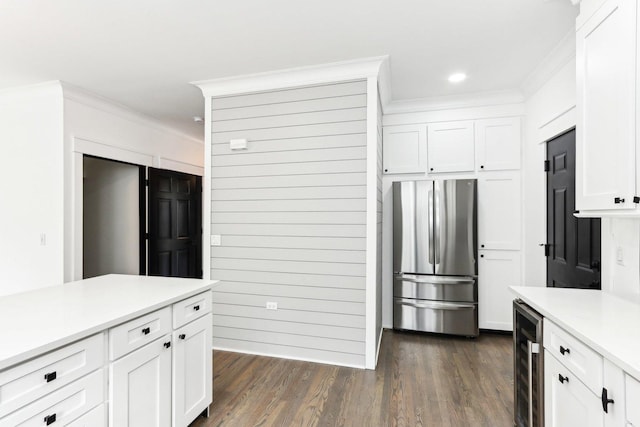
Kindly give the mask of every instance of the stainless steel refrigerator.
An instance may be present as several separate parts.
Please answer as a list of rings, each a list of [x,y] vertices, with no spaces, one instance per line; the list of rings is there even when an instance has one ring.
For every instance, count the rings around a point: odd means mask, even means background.
[[[399,329],[469,336],[478,336],[477,239],[477,181],[472,179],[459,180],[406,181],[393,183],[393,258],[394,328]]]

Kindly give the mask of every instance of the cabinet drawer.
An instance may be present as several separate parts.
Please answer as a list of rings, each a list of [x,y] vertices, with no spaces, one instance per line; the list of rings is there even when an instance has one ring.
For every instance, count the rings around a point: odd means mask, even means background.
[[[103,402],[104,398],[104,370],[101,369],[70,384],[46,396],[0,420],[0,427],[19,427],[42,426],[52,424],[56,426],[64,426]]]
[[[4,371],[0,372],[0,417],[4,416],[29,403],[101,367],[104,363],[104,334],[101,333],[78,342],[66,346]]]
[[[176,329],[188,323],[193,320],[203,316],[211,311],[211,303],[212,293],[208,291],[173,304],[173,328]]]
[[[67,427],[102,427],[106,426],[106,409],[103,403],[89,412],[67,425]]]
[[[543,336],[544,347],[587,386],[594,394],[600,396],[603,385],[603,357],[577,339],[546,319],[544,319]]]
[[[640,382],[630,376],[625,374],[626,408],[626,420],[634,426],[640,426],[640,407],[637,402],[640,402]]]
[[[167,307],[137,318],[109,330],[109,356],[112,361],[163,336],[171,331],[171,308]]]

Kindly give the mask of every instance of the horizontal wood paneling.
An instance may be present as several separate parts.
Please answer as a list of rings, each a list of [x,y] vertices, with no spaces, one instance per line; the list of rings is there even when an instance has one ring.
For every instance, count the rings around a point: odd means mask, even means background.
[[[260,153],[272,153],[293,150],[305,150],[365,146],[366,144],[366,133],[357,133],[355,134],[326,136],[316,137],[295,138],[278,140],[248,141],[248,146],[247,150],[232,151],[228,143],[224,143],[212,145],[212,155],[216,161],[227,155],[241,157],[251,154]]]
[[[225,293],[248,294],[278,297],[321,299],[331,301],[339,301],[360,302],[364,301],[365,295],[363,290],[309,286],[304,286],[299,284],[290,285],[224,281],[216,286],[215,293]]]
[[[241,258],[252,259],[275,260],[312,261],[346,263],[365,263],[365,251],[326,250],[310,249],[261,248],[233,247],[225,246],[213,246],[211,252],[212,258]]]
[[[254,236],[225,235],[224,240],[224,247],[251,247],[274,248],[309,249],[314,249],[355,250],[362,251],[366,249],[366,240],[363,238],[322,237],[312,237],[262,236],[258,239]]]
[[[222,212],[322,212],[353,211],[362,211],[366,210],[366,199],[362,198],[340,199],[328,199],[276,200],[249,200],[217,201],[212,204],[213,211],[217,213]]]
[[[261,318],[267,320],[277,320],[291,322],[323,325],[342,326],[350,328],[365,329],[365,319],[363,316],[325,312],[318,312],[310,313],[305,311],[291,310],[268,310],[263,306],[261,307],[251,306],[213,303],[212,308],[214,316],[233,316],[240,317]],[[215,293],[214,294],[214,301],[216,300]]]
[[[211,233],[221,235],[221,246],[211,246],[211,277],[222,281],[214,295],[214,341],[241,350],[279,354],[340,363],[364,364],[367,178],[367,110],[366,83],[362,81],[274,91],[213,99],[212,104]],[[235,151],[229,150],[229,139],[247,139],[247,149]],[[279,310],[266,310],[266,302],[276,302]]]
[[[212,202],[239,200],[251,201],[260,200],[265,201],[272,200],[276,201],[291,200],[299,200],[303,201],[311,199],[359,199],[366,198],[366,185],[359,185],[357,186],[345,186],[333,187],[323,186],[310,188],[306,187],[277,188],[255,189],[216,189],[212,190]]]
[[[365,107],[367,99],[365,94],[338,96],[324,98],[300,100],[289,102],[282,102],[242,107],[222,109],[214,109],[212,112],[212,122],[216,123],[221,121],[228,120],[251,118],[271,116],[277,116],[322,111],[327,111],[345,109],[359,107]]]
[[[366,94],[366,81],[357,81],[355,82],[348,82],[329,85],[322,85],[263,92],[251,94],[220,97],[212,99],[212,117],[217,110],[260,105],[286,103],[296,101],[302,101],[332,97],[337,97],[358,94]]]
[[[366,237],[366,230],[364,225],[316,225],[294,224],[290,225],[286,224],[214,224],[212,226],[212,234],[230,235],[273,236],[289,236],[322,237],[358,237],[362,238]]]
[[[224,281],[240,281],[262,283],[298,285],[314,287],[338,288],[365,290],[365,277],[360,277],[346,276],[334,274],[321,275],[306,273],[278,272],[269,272],[245,270],[232,270],[213,267],[211,277]]]

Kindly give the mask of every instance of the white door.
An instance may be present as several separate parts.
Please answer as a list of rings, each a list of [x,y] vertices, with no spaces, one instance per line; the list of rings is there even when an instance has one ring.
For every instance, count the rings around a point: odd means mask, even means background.
[[[545,350],[544,369],[545,383],[545,427],[565,427],[569,426],[592,427],[602,427],[604,423],[602,405],[599,398],[595,395],[574,375],[559,362],[555,358],[551,353]]]
[[[426,125],[402,125],[385,127],[383,131],[383,169],[384,173],[426,173]]]
[[[474,160],[475,156],[474,145],[474,125],[472,121],[461,121],[459,122],[453,122],[429,124],[427,128],[427,161],[429,173],[462,172],[474,171]]]
[[[109,410],[109,427],[152,427],[171,426],[171,336],[165,336],[131,353],[112,363],[110,367]]]
[[[519,172],[494,173],[481,176],[478,180],[478,249],[518,250],[521,248],[521,190]]]
[[[173,352],[173,412],[174,426],[186,426],[208,407],[212,400],[212,321],[211,316],[205,316],[190,323],[173,332],[174,347]]]
[[[513,319],[512,308],[513,296],[508,287],[521,285],[521,251],[513,251],[481,250],[479,254],[478,275],[478,311],[479,328],[485,329],[509,331],[513,329]]]
[[[620,0],[608,0],[577,32],[577,85],[576,170],[576,210],[626,209],[634,208],[635,183],[636,63],[636,1]]]
[[[505,118],[481,120],[476,121],[475,125],[476,141],[476,149],[477,157],[476,166],[479,171],[512,170],[520,170],[521,136],[520,117],[512,117],[510,118]]]

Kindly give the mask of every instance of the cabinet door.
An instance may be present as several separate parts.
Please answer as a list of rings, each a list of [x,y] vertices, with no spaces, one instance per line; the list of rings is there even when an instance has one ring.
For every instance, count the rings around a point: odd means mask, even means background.
[[[607,391],[607,398],[613,401],[607,405],[607,411],[604,415],[604,425],[607,427],[613,427],[625,425],[626,420],[625,407],[626,403],[625,396],[625,376],[623,371],[617,366],[612,363],[608,360],[604,358],[604,387]],[[639,402],[633,402],[632,405],[637,406]]]
[[[521,245],[521,193],[519,173],[508,173],[498,175],[484,176],[478,179],[478,249],[520,250]]]
[[[515,170],[520,169],[521,136],[520,123],[520,118],[516,117],[512,118],[506,118],[483,120],[476,121],[475,126],[476,138],[477,168],[481,171],[504,170]]]
[[[521,251],[505,251],[481,250],[478,268],[478,282],[479,328],[485,329],[509,331],[513,329],[512,305],[513,297],[509,289],[510,286],[519,286],[521,282]]]
[[[437,173],[446,172],[466,172],[474,170],[474,126],[472,121],[462,121],[460,122],[438,123],[428,125],[427,136],[427,161],[429,172]]]
[[[383,131],[383,169],[384,173],[426,173],[426,125],[404,125],[402,126],[395,126],[385,127]]]
[[[174,348],[173,353],[173,412],[174,426],[186,426],[208,407],[212,400],[212,319],[210,315],[196,320],[175,331],[173,337]]]
[[[599,397],[595,395],[583,384],[549,352],[545,350],[545,427],[554,427],[578,426],[585,427],[602,427],[604,423],[602,405]]]
[[[158,427],[171,425],[171,337],[166,336],[147,345],[112,363],[110,367],[109,412],[109,426],[114,427]]]
[[[626,209],[634,208],[636,156],[635,152],[636,92],[636,1],[609,0],[577,31],[577,82],[576,173],[576,210]]]

